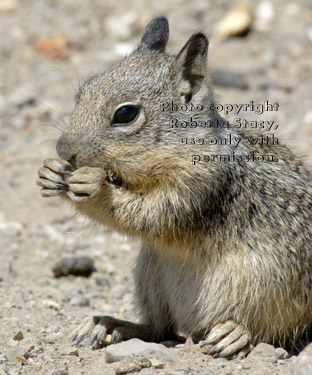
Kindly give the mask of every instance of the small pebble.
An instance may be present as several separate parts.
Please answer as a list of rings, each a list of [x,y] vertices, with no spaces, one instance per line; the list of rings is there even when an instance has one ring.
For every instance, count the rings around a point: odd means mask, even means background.
[[[16,345],[9,347],[5,354],[6,357],[9,362],[16,362],[17,360],[17,358],[23,357],[26,350],[20,346],[19,345]]]
[[[137,355],[139,356],[133,356],[127,357],[123,359],[115,370],[116,375],[120,375],[125,374],[137,372],[141,371],[141,369],[146,368],[148,368],[152,366],[152,364],[146,357],[142,355]]]
[[[0,235],[8,237],[13,237],[17,236],[21,233],[23,228],[22,224],[16,221],[11,221],[13,222],[0,222]]]
[[[45,336],[44,341],[49,344],[54,344],[59,340],[60,336],[59,334],[55,333],[50,333]]]
[[[76,348],[76,350],[73,350],[69,351],[67,355],[74,356],[80,357],[79,356],[79,352]]]
[[[225,367],[225,363],[222,361],[218,360],[213,363],[214,365],[214,367],[219,368],[223,368]]]
[[[105,277],[96,277],[95,282],[97,286],[99,286],[104,287],[108,289],[109,288],[111,288],[111,283],[109,279]]]
[[[63,258],[53,266],[53,272],[55,277],[58,278],[64,276],[72,275],[77,276],[89,277],[95,270],[93,259],[86,256],[80,256],[82,257],[68,258]]]
[[[6,357],[1,352],[0,355],[0,375],[10,375],[9,368],[9,364]]]
[[[24,358],[27,359],[31,358],[29,357],[34,357],[34,355],[28,351],[27,350],[24,354]]]
[[[17,341],[21,341],[24,337],[23,333],[21,332],[23,331],[20,331],[14,335],[13,340]]]
[[[264,31],[268,29],[272,26],[274,25],[273,21],[275,17],[275,11],[273,5],[270,1],[264,0],[266,1],[261,1],[258,5],[256,9],[256,13],[255,28],[260,31]]]
[[[6,364],[7,362],[7,358],[4,354],[0,353],[0,364]]]
[[[89,306],[90,302],[90,300],[83,295],[81,294],[79,294],[71,298],[70,303],[73,306],[77,306],[81,307],[85,306]]]
[[[286,359],[290,358],[290,355],[285,349],[281,348],[277,348],[276,347],[275,352],[277,359]]]
[[[43,300],[42,303],[44,307],[56,310],[57,311],[59,311],[61,307],[57,302],[50,300]]]
[[[16,359],[16,361],[21,363],[25,365],[26,364],[28,364],[27,358],[26,360],[24,357],[21,357],[17,356]]]
[[[312,125],[312,110],[310,110],[306,112],[303,119],[304,123],[308,125]]]
[[[273,346],[265,343],[260,343],[255,346],[255,347],[250,353],[247,358],[248,361],[261,361],[269,363],[275,363],[277,362],[277,358],[275,350],[276,350]]]
[[[187,338],[185,343],[185,347],[193,347],[195,345],[191,336],[190,336],[188,337]]]
[[[252,23],[252,9],[249,4],[243,2],[239,2],[234,5],[221,21],[217,25],[215,33],[217,38],[221,40],[231,37],[245,36],[248,32]]]
[[[308,27],[306,30],[306,34],[310,42],[312,42],[312,26]]]
[[[163,363],[157,359],[153,358],[150,359],[150,360],[152,367],[157,368],[155,369],[160,369],[164,368],[165,364],[164,366],[164,363]]]
[[[52,375],[69,375],[68,369],[68,365],[67,364],[63,364],[59,366],[56,371],[53,372]]]
[[[16,0],[2,0],[0,3],[0,12],[7,13],[11,13],[15,11],[17,7],[18,4]]]

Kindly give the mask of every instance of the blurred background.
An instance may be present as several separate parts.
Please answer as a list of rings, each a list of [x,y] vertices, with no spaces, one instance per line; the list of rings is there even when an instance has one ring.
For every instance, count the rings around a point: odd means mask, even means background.
[[[245,112],[239,116],[252,120],[273,120],[278,124],[280,137],[311,164],[312,158],[312,0],[272,0],[241,2],[229,0],[170,0],[165,1],[85,0],[0,0],[0,250],[0,304],[1,308],[0,351],[19,328],[25,333],[25,325],[21,323],[25,318],[30,333],[25,339],[27,343],[51,334],[47,325],[40,323],[47,318],[57,335],[72,318],[86,315],[98,310],[126,318],[133,318],[131,305],[132,283],[130,278],[132,246],[127,239],[98,230],[54,199],[43,200],[35,183],[37,171],[43,159],[56,156],[55,143],[73,108],[75,95],[80,83],[89,76],[119,60],[133,49],[139,41],[145,26],[156,15],[167,15],[170,25],[169,51],[176,54],[193,32],[202,31],[210,35],[209,65],[218,103],[262,103],[266,100],[279,103],[279,111],[257,115]],[[87,280],[54,280],[51,267],[61,256],[90,255],[96,261],[97,275]],[[42,309],[41,302],[46,299],[55,300],[66,313],[58,316],[50,309]],[[85,310],[71,299],[77,295],[87,297]],[[38,365],[44,366],[37,357]]]

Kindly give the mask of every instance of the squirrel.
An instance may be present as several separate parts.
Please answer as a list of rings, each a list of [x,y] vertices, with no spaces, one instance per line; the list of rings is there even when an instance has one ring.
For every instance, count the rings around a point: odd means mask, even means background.
[[[38,184],[43,197],[57,196],[72,203],[76,210],[104,226],[143,241],[135,266],[136,302],[141,315],[141,323],[134,323],[107,316],[95,316],[79,327],[72,338],[79,343],[87,337],[91,338],[93,348],[103,347],[109,334],[113,343],[132,338],[158,342],[189,336],[206,347],[209,354],[221,357],[232,357],[260,342],[286,347],[299,344],[312,323],[312,192],[311,175],[304,163],[283,144],[272,145],[248,142],[255,131],[219,126],[188,128],[169,126],[173,123],[208,120],[223,121],[216,110],[207,110],[214,105],[213,91],[207,66],[208,39],[201,31],[192,35],[177,55],[168,54],[165,49],[169,33],[168,20],[160,15],[148,24],[136,49],[120,62],[88,79],[79,89],[71,119],[56,145],[59,159],[46,159],[39,170]],[[208,160],[207,155],[255,154],[274,155],[274,160],[253,160],[241,158],[231,162]],[[200,139],[235,137],[241,141],[234,144],[181,144],[181,138],[195,135]],[[180,108],[201,106],[202,111],[163,111],[161,105],[169,100]]]

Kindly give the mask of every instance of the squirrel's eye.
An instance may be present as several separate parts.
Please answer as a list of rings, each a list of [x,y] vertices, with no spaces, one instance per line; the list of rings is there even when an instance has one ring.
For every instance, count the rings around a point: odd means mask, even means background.
[[[130,123],[136,119],[139,113],[139,108],[135,106],[131,105],[127,105],[117,109],[114,115],[112,123],[113,126],[124,125],[122,124],[126,125]]]

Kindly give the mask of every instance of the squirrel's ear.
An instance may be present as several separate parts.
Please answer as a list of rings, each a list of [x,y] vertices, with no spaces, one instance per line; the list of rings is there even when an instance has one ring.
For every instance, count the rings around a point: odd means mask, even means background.
[[[168,40],[169,34],[169,27],[168,20],[164,17],[156,17],[147,25],[144,32],[140,43],[138,47],[139,48],[144,46],[152,50],[160,52],[164,51]]]
[[[193,34],[176,57],[176,65],[179,76],[180,74],[181,94],[186,97],[186,101],[189,101],[193,95],[199,91],[207,74],[207,68],[206,64],[208,47],[208,41],[205,35],[201,33]]]

